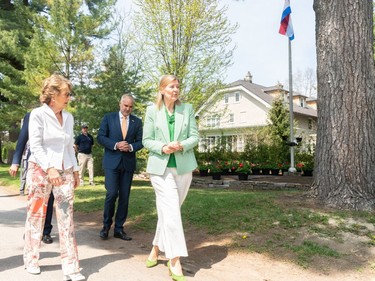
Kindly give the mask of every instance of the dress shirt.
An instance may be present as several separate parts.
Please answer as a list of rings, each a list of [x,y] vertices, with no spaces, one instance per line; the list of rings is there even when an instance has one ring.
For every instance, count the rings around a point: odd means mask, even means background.
[[[121,111],[119,111],[119,115],[120,125],[121,126],[123,118],[126,118],[122,115]],[[127,123],[127,130],[129,130],[129,123],[130,121],[129,122],[130,119],[128,115],[126,119]],[[129,148],[129,152],[132,152],[133,150],[133,148],[131,144],[129,144],[130,150]],[[117,150],[117,144],[116,142],[114,149],[115,150]]]
[[[79,167],[75,155],[74,146],[73,129],[74,119],[72,115],[66,111],[62,111],[63,124],[61,125],[52,109],[47,104],[43,104],[42,106],[35,109],[31,112],[29,124],[29,135],[31,155],[28,161],[36,163],[45,171],[52,167],[56,168],[58,170],[65,170],[71,168],[75,171],[79,171]]]

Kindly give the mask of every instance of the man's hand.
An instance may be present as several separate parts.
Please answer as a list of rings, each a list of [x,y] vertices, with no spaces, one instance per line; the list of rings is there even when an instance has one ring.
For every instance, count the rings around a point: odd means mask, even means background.
[[[19,165],[14,164],[13,163],[9,169],[9,174],[13,177],[15,177],[19,169]]]
[[[121,141],[117,143],[117,149],[124,152],[129,152],[130,150],[130,145],[125,141]]]

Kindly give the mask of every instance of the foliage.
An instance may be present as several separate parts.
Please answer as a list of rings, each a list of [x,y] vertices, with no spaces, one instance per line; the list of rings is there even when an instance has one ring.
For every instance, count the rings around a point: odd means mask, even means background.
[[[296,168],[302,171],[303,170],[313,170],[314,168],[314,161],[315,155],[311,153],[302,152],[296,154]]]
[[[277,98],[275,98],[272,103],[272,106],[268,113],[268,120],[267,120],[270,132],[272,137],[276,138],[281,141],[283,136],[288,136],[289,134],[290,128],[289,111],[285,103],[281,97]]]
[[[104,38],[111,32],[110,19],[113,12],[115,0],[92,1],[71,0],[67,6],[64,0],[47,1],[45,10],[36,17],[34,31],[39,35],[33,38],[35,48],[32,49],[40,55],[43,60],[36,61],[34,53],[30,53],[29,82],[34,77],[40,74],[45,74],[46,70],[50,73],[55,71],[63,74],[70,79],[76,84],[88,83],[90,80],[90,66],[94,60],[94,42]],[[48,69],[39,68],[41,63],[52,68]],[[48,17],[45,16],[45,12],[48,12]]]
[[[286,160],[290,152],[289,146],[284,141],[285,136],[289,136],[290,132],[290,119],[289,110],[286,105],[283,99],[280,97],[273,99],[272,106],[268,113],[268,123],[267,130],[271,138],[271,144],[273,144],[269,148],[273,150],[272,154],[276,159],[276,161],[282,162]]]
[[[218,160],[216,161],[214,161],[209,164],[209,169],[210,173],[215,173],[222,172],[223,168],[222,163],[222,161]]]
[[[235,172],[240,173],[244,173],[246,174],[250,173],[250,168],[251,168],[249,163],[246,161],[242,161],[244,160],[240,161],[239,161],[236,168]]]
[[[208,170],[210,167],[210,163],[205,161],[199,161],[198,164],[198,169],[201,170]]]
[[[191,103],[196,107],[202,104],[212,93],[216,92],[221,85],[221,81],[226,69],[230,66],[234,48],[231,42],[231,35],[237,30],[237,25],[231,25],[226,17],[227,7],[219,8],[218,0],[179,0],[175,1],[167,0],[158,1],[146,0],[135,0],[139,8],[135,21],[140,30],[141,44],[145,46],[145,66],[149,71],[151,80],[156,82],[161,74],[173,74],[180,78],[181,86],[181,99]]]
[[[33,36],[32,25],[32,18],[35,13],[36,9],[34,2],[27,5],[22,1],[4,1],[0,6],[0,121],[0,131],[10,131],[9,140],[16,141],[20,121],[28,109],[35,104],[32,91],[28,86],[24,76],[25,66],[25,55],[28,51],[30,45],[30,41]],[[0,141],[5,140],[1,137]]]

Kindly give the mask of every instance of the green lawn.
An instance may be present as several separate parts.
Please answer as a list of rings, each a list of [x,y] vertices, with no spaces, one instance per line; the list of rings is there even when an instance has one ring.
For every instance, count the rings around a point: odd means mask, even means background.
[[[364,250],[371,248],[375,245],[375,234],[373,230],[375,226],[375,220],[373,214],[364,212],[338,211],[313,207],[304,204],[303,191],[256,191],[191,188],[182,210],[184,225],[203,229],[208,236],[225,235],[231,237],[232,243],[228,245],[231,249],[252,252],[259,252],[292,260],[304,267],[310,267],[314,265],[314,259],[318,257],[337,261],[350,259],[353,253],[338,250],[340,245],[346,243],[344,232],[364,238],[368,242],[360,242]],[[156,221],[155,198],[154,193],[149,181],[134,180],[132,190],[128,221],[134,222],[134,227],[150,232],[154,231]],[[105,194],[104,177],[95,177],[95,186],[85,186],[76,190],[75,209],[78,212],[102,211]],[[11,186],[18,191],[19,179],[12,179],[8,174],[8,165],[0,165],[0,185]]]

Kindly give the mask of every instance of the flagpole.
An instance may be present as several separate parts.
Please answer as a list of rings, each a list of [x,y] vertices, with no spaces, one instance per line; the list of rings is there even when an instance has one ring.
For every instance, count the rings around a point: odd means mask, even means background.
[[[290,168],[287,170],[291,173],[295,173],[296,171],[295,165],[294,162],[294,143],[293,114],[293,90],[292,69],[292,54],[291,45],[291,41],[288,37],[288,46],[289,66],[289,102],[290,132]]]

